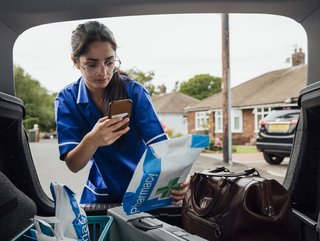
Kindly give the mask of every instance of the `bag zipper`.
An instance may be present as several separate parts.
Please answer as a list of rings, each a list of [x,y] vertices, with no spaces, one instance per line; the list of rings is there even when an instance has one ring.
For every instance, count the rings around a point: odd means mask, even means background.
[[[220,227],[216,222],[212,221],[214,220],[210,221],[200,217],[191,211],[187,211],[186,214],[188,216],[192,219],[193,219],[199,223],[203,223],[211,228],[215,229],[214,230],[214,235],[216,238],[220,238],[221,236],[221,232]]]

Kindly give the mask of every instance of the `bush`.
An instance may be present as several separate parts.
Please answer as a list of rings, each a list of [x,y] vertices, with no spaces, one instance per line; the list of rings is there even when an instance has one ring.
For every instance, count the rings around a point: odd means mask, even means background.
[[[23,121],[23,122],[25,129],[30,130],[28,129],[33,129],[34,125],[39,123],[39,118],[35,117],[26,117]]]
[[[171,129],[167,129],[166,132],[167,136],[170,138],[176,138],[182,136],[184,135],[180,133],[173,133],[175,132]]]
[[[220,139],[221,138],[216,138],[214,139],[210,138],[209,144],[209,148],[207,148],[208,150],[215,151],[221,151],[222,149],[222,143]]]

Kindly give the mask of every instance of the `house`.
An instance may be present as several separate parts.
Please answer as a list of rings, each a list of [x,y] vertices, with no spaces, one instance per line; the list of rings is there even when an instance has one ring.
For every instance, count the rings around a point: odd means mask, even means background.
[[[238,145],[254,142],[259,126],[259,121],[267,115],[273,107],[283,105],[285,101],[297,99],[299,95],[300,90],[306,86],[307,80],[307,65],[304,64],[304,54],[301,49],[292,55],[292,62],[293,66],[289,68],[272,71],[264,74],[232,88],[231,91],[232,108],[231,113],[231,121],[232,143]],[[222,94],[218,93],[205,99],[198,103],[186,109],[188,118],[188,133],[208,133],[211,138],[223,138]]]
[[[175,92],[169,93],[162,93],[156,96],[152,96],[152,100],[157,113],[161,121],[167,130],[171,130],[175,136],[176,135],[180,134],[184,135],[188,133],[187,121],[186,117],[186,113],[184,109],[193,105],[200,102],[200,101],[190,96],[181,93]]]

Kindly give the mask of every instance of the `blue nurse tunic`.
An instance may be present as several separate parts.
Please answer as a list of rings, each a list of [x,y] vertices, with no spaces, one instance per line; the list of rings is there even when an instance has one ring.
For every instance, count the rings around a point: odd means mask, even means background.
[[[125,143],[122,145],[113,144],[108,146],[99,147],[89,162],[90,168],[90,172],[82,193],[80,203],[109,202],[121,202],[123,197],[137,164],[146,148],[149,144],[167,139],[163,129],[152,104],[151,99],[144,87],[135,81],[125,76],[120,76],[120,80],[123,81],[128,98],[132,100],[132,107],[130,120],[129,124],[130,128],[129,132],[125,134]],[[62,90],[58,94],[55,101],[56,121],[60,155],[60,159],[64,160],[65,155],[79,144],[85,135],[90,132],[98,120],[103,117],[94,103],[87,90],[83,77],[82,77],[75,82],[67,86]]]

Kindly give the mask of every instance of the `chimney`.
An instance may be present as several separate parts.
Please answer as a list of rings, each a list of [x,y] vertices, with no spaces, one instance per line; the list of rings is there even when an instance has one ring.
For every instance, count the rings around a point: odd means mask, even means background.
[[[160,96],[161,94],[165,94],[166,92],[166,87],[163,83],[162,85],[158,86],[160,94],[159,92]]]
[[[296,66],[298,65],[305,64],[305,54],[306,53],[302,52],[302,48],[299,48],[298,53],[296,48],[295,51],[292,55],[292,66]]]

